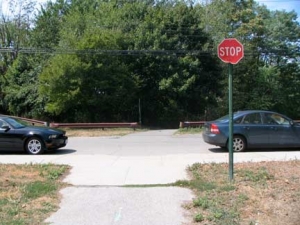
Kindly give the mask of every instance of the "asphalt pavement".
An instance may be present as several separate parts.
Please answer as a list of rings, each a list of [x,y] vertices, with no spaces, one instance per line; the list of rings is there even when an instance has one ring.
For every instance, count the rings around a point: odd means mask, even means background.
[[[193,193],[189,189],[177,187],[147,187],[147,185],[169,184],[184,179],[188,179],[186,168],[194,163],[224,162],[228,163],[228,152],[207,144],[203,142],[201,135],[174,135],[176,130],[159,130],[131,134],[120,137],[110,137],[70,138],[67,146],[56,153],[35,156],[20,154],[0,154],[0,162],[21,164],[26,163],[45,163],[66,164],[72,166],[70,175],[66,177],[64,181],[72,185],[62,190],[62,199],[59,210],[48,218],[45,222],[56,225],[132,225],[175,225],[188,224],[191,218],[183,208],[183,204],[193,199]],[[234,154],[234,162],[278,161],[300,159],[300,151],[267,151],[257,150],[243,153]]]

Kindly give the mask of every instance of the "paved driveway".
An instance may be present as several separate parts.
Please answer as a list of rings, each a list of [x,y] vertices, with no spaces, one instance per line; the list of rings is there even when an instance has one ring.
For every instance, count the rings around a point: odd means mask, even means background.
[[[46,221],[54,224],[71,225],[95,224],[104,225],[116,224],[129,225],[173,225],[185,223],[190,219],[181,206],[184,202],[192,200],[193,196],[190,190],[176,187],[161,187],[147,188],[143,187],[125,188],[119,186],[133,184],[165,184],[174,182],[180,179],[188,179],[186,172],[187,166],[197,162],[228,162],[228,153],[203,142],[201,135],[173,135],[176,130],[159,130],[139,133],[118,137],[70,138],[68,146],[54,154],[49,154],[37,156],[4,154],[0,156],[0,163],[46,163],[67,164],[72,166],[71,174],[64,180],[74,186],[62,190],[63,196],[60,209]],[[254,161],[286,160],[300,158],[300,151],[258,151],[235,154],[233,162]]]

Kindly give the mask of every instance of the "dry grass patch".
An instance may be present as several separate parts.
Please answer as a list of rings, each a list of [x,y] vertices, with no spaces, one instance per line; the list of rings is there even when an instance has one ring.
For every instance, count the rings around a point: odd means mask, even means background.
[[[176,133],[177,135],[192,134],[202,134],[200,133],[204,130],[203,129],[202,127],[188,127],[184,128],[179,128]]]
[[[133,133],[144,131],[141,129],[135,130],[131,128],[110,128],[102,129],[98,128],[92,129],[75,129],[68,128],[64,129],[66,131],[66,135],[70,137],[89,137],[108,136],[122,136]]]
[[[229,182],[228,175],[228,164],[195,164],[189,168],[189,172],[192,178],[191,181],[180,181],[181,185],[189,186],[194,190],[196,197],[191,203],[185,205],[185,207],[193,216],[193,222],[189,224],[214,225],[280,225],[284,224],[293,225],[299,225],[300,217],[300,160],[292,160],[294,161],[276,162],[240,163],[234,165],[235,174],[234,177],[234,182]]]
[[[0,164],[0,219],[2,225],[23,225],[28,224],[32,225],[43,224],[43,222],[49,215],[57,210],[60,200],[59,190],[67,185],[62,182],[63,177],[67,174],[70,168],[66,166],[48,164],[46,165],[40,165],[36,164],[32,165],[26,165]]]

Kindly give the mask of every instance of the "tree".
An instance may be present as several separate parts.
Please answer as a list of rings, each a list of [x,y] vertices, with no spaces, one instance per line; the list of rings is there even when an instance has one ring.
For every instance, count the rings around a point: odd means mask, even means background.
[[[281,87],[281,73],[283,73],[282,66],[286,65],[297,60],[299,44],[299,25],[296,21],[296,16],[294,12],[277,11],[273,12],[251,0],[243,1],[230,1],[212,0],[209,4],[205,6],[206,17],[210,18],[214,15],[215,20],[207,20],[206,29],[213,38],[215,47],[217,43],[214,41],[222,38],[235,37],[243,43],[245,51],[245,57],[239,64],[234,66],[233,83],[233,105],[234,111],[245,109],[278,109],[278,105],[276,102],[277,96],[286,96]],[[224,114],[227,110],[228,100],[228,94],[227,89],[224,89],[224,96],[220,101],[219,108]],[[227,68],[224,64],[224,84],[227,85]],[[226,6],[226,10],[222,9]]]
[[[179,1],[173,2],[169,1],[150,8],[144,19],[140,24],[135,35],[135,49],[141,50],[145,50],[145,56],[137,57],[133,64],[132,70],[139,79],[140,90],[139,95],[143,101],[144,123],[149,124],[178,126],[178,121],[188,119],[196,119],[203,115],[208,104],[216,101],[214,97],[219,92],[217,79],[220,75],[218,65],[216,58],[208,54],[196,53],[197,50],[201,52],[209,41],[207,36],[200,26],[200,19],[197,12],[200,7],[188,6],[184,1]]]
[[[63,25],[64,29],[60,31],[61,39],[58,48],[67,51],[70,49],[76,50],[74,55],[57,55],[51,58],[50,62],[44,69],[40,77],[41,82],[40,91],[41,95],[48,95],[48,99],[45,110],[60,119],[66,118],[77,121],[104,121],[125,120],[130,113],[130,109],[132,106],[132,98],[135,94],[135,83],[130,77],[129,73],[126,66],[118,56],[102,54],[106,49],[119,49],[118,43],[121,42],[122,37],[121,33],[117,30],[97,28],[97,21],[102,22],[101,17],[102,13],[106,14],[102,7],[97,8],[93,7],[87,11],[79,6],[70,8],[70,13],[66,17]]]
[[[265,20],[266,31],[264,34],[264,45],[260,47],[264,53],[262,58],[264,61],[265,65],[276,66],[284,65],[289,62],[299,62],[299,58],[300,54],[299,50],[300,46],[300,29],[299,22],[297,22],[297,14],[293,11],[289,12],[283,11],[272,11],[269,15]]]
[[[40,49],[45,49],[52,50],[56,48],[59,43],[60,39],[60,32],[62,28],[63,19],[67,14],[70,6],[67,1],[63,0],[59,0],[54,3],[48,1],[45,7],[41,6],[35,19],[35,24],[30,36],[31,37],[30,46]]]
[[[138,121],[138,103],[142,102],[142,124],[151,126],[178,127],[178,121],[186,120],[211,119],[228,112],[227,66],[217,59],[216,52],[217,46],[224,38],[235,37],[243,43],[245,50],[245,57],[239,64],[234,66],[234,110],[259,108],[285,110],[286,103],[279,104],[279,95],[282,101],[292,100],[297,102],[294,85],[287,86],[288,80],[298,83],[299,28],[294,12],[272,12],[253,1],[213,0],[203,4],[182,0],[147,0],[117,1],[95,0],[79,1],[60,0],[54,3],[48,2],[45,7],[41,7],[34,24],[27,22],[28,26],[17,26],[14,20],[6,21],[5,26],[0,27],[0,36],[9,49],[9,53],[2,53],[2,70],[1,85],[2,109],[21,115],[45,115],[53,120],[85,122],[100,121]],[[35,55],[22,55],[20,47],[28,45]],[[294,110],[286,110],[292,115],[296,115],[299,110],[295,106]],[[26,20],[21,20],[22,24],[26,24]],[[14,40],[19,40],[15,46]]]
[[[276,94],[274,97],[275,104],[274,109],[287,115],[294,119],[299,119],[300,107],[299,108],[300,96],[299,88],[300,80],[300,67],[298,63],[288,63],[277,67],[278,69],[278,87],[276,90]]]
[[[17,59],[19,52],[21,46],[25,46],[29,44],[29,37],[31,22],[33,10],[33,6],[34,2],[30,0],[21,1],[13,0],[9,2],[10,8],[10,15],[1,15],[0,24],[0,43],[1,47],[0,56],[0,78],[2,81],[0,85],[0,109],[4,114],[8,111],[7,105],[4,100],[6,93],[3,89],[7,89],[7,81],[6,74],[9,68]]]
[[[13,65],[9,68],[5,76],[7,78],[3,82],[3,94],[4,92],[3,100],[4,106],[11,114],[21,116],[31,117],[38,118],[44,113],[43,108],[43,101],[39,98],[38,93],[38,75],[41,71],[41,67],[36,63],[35,58],[23,54],[19,54],[18,58],[14,61]]]

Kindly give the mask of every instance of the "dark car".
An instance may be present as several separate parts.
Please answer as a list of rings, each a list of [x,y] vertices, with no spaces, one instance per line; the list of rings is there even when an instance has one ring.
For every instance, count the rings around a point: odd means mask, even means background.
[[[65,131],[60,130],[46,127],[30,126],[26,125],[20,121],[13,118],[4,116],[0,116],[0,150],[9,151],[14,151],[21,150],[25,151],[30,154],[41,154],[45,151],[50,150],[55,150],[62,147],[66,146],[69,138],[65,135]]]
[[[233,151],[238,152],[253,148],[289,148],[300,147],[300,124],[296,123],[291,119],[284,115],[272,111],[252,110],[245,111],[239,111],[233,114]],[[204,125],[204,130],[202,134],[204,141],[207,143],[221,147],[227,147],[229,134],[229,117],[228,115],[214,121],[206,122]]]

